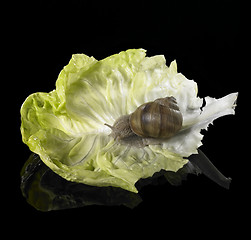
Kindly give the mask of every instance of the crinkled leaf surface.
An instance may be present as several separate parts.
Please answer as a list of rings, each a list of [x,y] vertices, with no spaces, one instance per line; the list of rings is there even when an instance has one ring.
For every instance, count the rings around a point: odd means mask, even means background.
[[[82,54],[74,54],[68,65],[62,70],[56,82],[56,89],[48,93],[33,93],[26,99],[21,108],[21,130],[23,142],[29,146],[30,150],[38,154],[45,164],[58,174],[68,180],[98,186],[114,186],[123,188],[130,191],[138,192],[134,185],[139,179],[151,176],[162,169],[176,171],[182,167],[187,161],[184,157],[197,153],[197,149],[202,143],[201,129],[206,129],[214,119],[229,114],[234,114],[234,110],[237,93],[230,94],[220,99],[216,99],[208,97],[204,98],[206,103],[203,108],[203,99],[197,97],[197,84],[193,81],[178,73],[175,60],[167,68],[164,56],[160,55],[152,57],[147,57],[144,49],[131,49],[109,57],[100,61]],[[183,127],[177,135],[160,145],[151,145],[141,148],[118,144],[110,135],[110,130],[104,123],[112,125],[117,118],[123,115],[132,113],[140,104],[167,96],[175,96],[183,116]]]

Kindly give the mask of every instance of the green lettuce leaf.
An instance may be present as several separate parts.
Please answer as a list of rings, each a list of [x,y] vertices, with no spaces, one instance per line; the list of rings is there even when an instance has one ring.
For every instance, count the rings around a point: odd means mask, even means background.
[[[26,99],[21,108],[21,130],[23,142],[29,146],[30,150],[39,155],[43,162],[55,172],[67,180],[98,186],[111,186],[120,187],[136,193],[135,183],[141,178],[146,178],[163,169],[176,172],[187,163],[186,157],[197,152],[197,148],[201,145],[202,135],[200,131],[207,128],[210,123],[217,118],[229,114],[234,114],[234,108],[238,93],[233,93],[220,99],[206,97],[205,102],[197,96],[197,84],[177,71],[177,66],[175,60],[167,68],[164,56],[160,55],[146,58],[146,51],[142,49],[131,49],[111,56],[100,61],[82,54],[74,54],[68,65],[61,71],[56,82],[56,89],[48,93],[39,92],[32,94]],[[140,104],[167,96],[175,96],[183,116],[183,125],[181,131],[175,136],[159,145],[151,145],[141,148],[120,144],[110,136],[111,129],[104,124],[113,125],[114,121],[121,116],[132,113]]]

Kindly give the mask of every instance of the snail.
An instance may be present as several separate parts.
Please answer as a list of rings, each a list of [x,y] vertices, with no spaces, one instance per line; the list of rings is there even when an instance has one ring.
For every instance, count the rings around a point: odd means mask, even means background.
[[[106,123],[104,124],[112,129],[111,136],[115,139],[121,141],[125,143],[131,143],[131,145],[135,145],[135,144],[144,146],[149,144],[149,139],[153,142],[158,143],[169,138],[173,136],[180,130],[182,126],[183,118],[175,98],[172,95],[171,97],[159,98],[151,102],[148,102],[141,105],[132,113],[129,115],[124,115],[120,117],[114,122],[113,127]]]

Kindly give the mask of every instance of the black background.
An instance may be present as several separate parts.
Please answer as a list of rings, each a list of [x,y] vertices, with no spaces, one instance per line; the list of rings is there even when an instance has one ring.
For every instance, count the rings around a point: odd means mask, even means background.
[[[12,52],[11,59],[11,75],[15,82],[15,101],[10,111],[15,114],[11,121],[13,133],[11,142],[15,141],[16,147],[10,154],[13,171],[9,172],[9,163],[5,167],[7,173],[13,175],[5,195],[9,205],[10,216],[9,224],[19,224],[24,223],[27,229],[36,229],[39,235],[51,230],[56,234],[63,230],[65,234],[82,233],[84,238],[88,231],[92,234],[115,235],[115,230],[132,236],[136,233],[156,234],[168,238],[173,232],[179,236],[184,232],[186,237],[193,236],[213,236],[220,230],[224,237],[236,231],[241,233],[243,229],[236,228],[236,224],[245,219],[245,204],[247,192],[240,190],[243,182],[238,175],[241,171],[239,147],[238,142],[245,127],[240,122],[242,98],[241,87],[246,79],[241,77],[240,5],[238,1],[214,0],[212,1],[67,1],[38,1],[11,6],[10,14],[15,20],[11,25]],[[217,120],[209,127],[209,131],[202,131],[205,135],[201,149],[222,172],[233,179],[230,190],[225,190],[203,176],[192,176],[180,187],[173,187],[167,184],[159,186],[149,186],[144,188],[141,193],[143,201],[139,206],[132,210],[125,207],[115,207],[95,206],[44,213],[37,211],[27,204],[19,189],[20,180],[19,172],[30,153],[28,147],[22,143],[20,131],[20,116],[19,111],[22,103],[29,94],[40,91],[49,92],[55,88],[55,82],[60,71],[68,63],[73,53],[84,53],[99,60],[108,56],[130,48],[143,48],[147,50],[147,55],[165,54],[167,65],[176,58],[179,72],[198,83],[200,97],[210,96],[218,98],[233,92],[240,92],[235,116],[226,116]],[[9,87],[14,92],[14,85]],[[177,233],[175,227],[179,229]]]

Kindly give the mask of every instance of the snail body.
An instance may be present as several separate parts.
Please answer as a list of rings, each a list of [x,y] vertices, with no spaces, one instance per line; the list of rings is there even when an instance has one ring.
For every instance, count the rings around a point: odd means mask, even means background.
[[[129,142],[136,140],[138,141],[151,138],[152,139],[161,139],[159,140],[167,139],[173,136],[181,129],[183,120],[182,116],[175,98],[173,97],[168,97],[164,98],[159,98],[154,101],[145,103],[139,106],[134,112],[129,115],[122,116],[116,120],[113,126],[105,124],[112,129],[111,135],[116,139]]]

